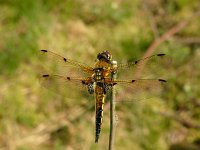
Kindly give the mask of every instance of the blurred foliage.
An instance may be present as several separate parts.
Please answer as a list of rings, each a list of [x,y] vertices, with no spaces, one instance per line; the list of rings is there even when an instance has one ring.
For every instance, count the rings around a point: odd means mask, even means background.
[[[51,0],[47,1],[43,0],[0,0],[0,107],[0,149],[32,150],[37,149],[43,150],[53,149],[57,150],[66,149],[72,150],[73,149],[107,149],[108,145],[109,131],[109,107],[108,102],[106,105],[103,125],[99,143],[94,144],[94,102],[93,97],[89,98],[87,95],[77,91],[73,91],[68,87],[57,92],[56,94],[41,87],[38,81],[38,73],[41,72],[41,67],[42,62],[37,55],[38,50],[43,49],[49,49],[66,57],[93,65],[96,55],[103,50],[110,50],[114,59],[124,62],[141,58],[153,41],[178,23],[194,14],[199,9],[200,3],[198,0],[153,0],[149,1],[141,0],[110,0],[104,1],[98,0],[94,1],[72,0]],[[162,94],[154,99],[138,101],[126,104],[117,103],[118,124],[116,131],[116,137],[115,148],[118,150],[122,149],[149,150],[195,150],[200,149],[200,124],[200,68],[199,64],[200,56],[200,17],[196,17],[180,32],[163,43],[156,49],[155,53],[166,53],[172,57],[173,61],[172,65],[164,68],[161,65],[158,70],[163,69],[169,81]],[[144,68],[150,72],[152,68]]]

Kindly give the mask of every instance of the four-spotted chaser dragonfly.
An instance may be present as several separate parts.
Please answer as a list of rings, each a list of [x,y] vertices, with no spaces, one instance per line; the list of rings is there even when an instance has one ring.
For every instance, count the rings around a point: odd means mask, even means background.
[[[87,75],[84,77],[75,77],[70,74],[71,75],[67,74],[62,75],[58,74],[49,74],[49,73],[41,75],[41,79],[47,81],[54,80],[59,80],[68,86],[68,83],[78,83],[82,85],[89,93],[90,94],[94,94],[96,102],[95,107],[96,114],[95,119],[96,126],[95,133],[95,142],[97,143],[98,141],[101,129],[103,113],[104,100],[109,91],[111,91],[112,87],[115,86],[123,84],[128,85],[129,85],[136,93],[138,89],[142,89],[146,87],[148,84],[151,88],[158,87],[162,84],[166,82],[166,80],[162,79],[139,79],[123,80],[113,79],[111,76],[112,73],[120,71],[122,69],[127,68],[140,66],[145,63],[149,60],[154,59],[161,58],[165,57],[165,54],[158,54],[147,57],[139,60],[124,64],[120,64],[116,66],[113,63],[111,54],[107,51],[100,52],[97,56],[97,60],[93,67],[84,64],[67,58],[63,57],[60,55],[48,50],[41,50],[40,52],[46,57],[50,57],[50,59],[54,59],[51,61],[57,61],[61,63],[66,64],[66,67],[72,66],[79,69],[79,71],[81,71]]]

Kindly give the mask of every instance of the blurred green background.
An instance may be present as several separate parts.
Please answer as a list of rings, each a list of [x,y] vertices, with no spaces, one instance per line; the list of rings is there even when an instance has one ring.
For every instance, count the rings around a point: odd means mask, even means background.
[[[43,49],[49,49],[66,57],[93,65],[97,53],[103,50],[109,50],[112,52],[114,59],[123,61],[130,60],[135,60],[141,58],[155,39],[159,39],[159,37],[180,22],[194,15],[200,6],[200,0],[153,0],[149,1],[135,0],[109,0],[105,1],[97,0],[65,0],[61,1],[57,0],[0,0],[0,150],[49,150],[53,149],[58,150],[95,150],[108,149],[109,129],[109,105],[106,104],[104,114],[104,120],[98,145],[94,143],[94,100],[75,91],[71,92],[66,86],[66,93],[62,92],[55,94],[42,88],[38,81],[38,72],[42,63],[37,54],[38,50]],[[117,109],[117,123],[115,142],[115,150],[200,150],[200,67],[199,63],[200,57],[200,17],[196,16],[180,31],[162,43],[155,49],[154,53],[165,53],[171,56],[173,60],[173,65],[164,68],[165,74],[169,79],[168,85],[160,97],[151,100],[136,102],[125,104],[118,104]],[[75,95],[76,99],[70,99],[70,95]],[[151,68],[145,68],[145,70],[151,71]]]

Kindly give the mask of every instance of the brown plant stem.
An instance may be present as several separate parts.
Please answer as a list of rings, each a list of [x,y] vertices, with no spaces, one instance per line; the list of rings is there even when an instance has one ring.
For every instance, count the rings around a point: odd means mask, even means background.
[[[110,103],[110,129],[109,144],[109,150],[113,150],[114,145],[115,129],[115,123],[116,125],[115,120],[115,109],[116,95],[115,86],[113,86],[112,89]],[[111,76],[112,80],[115,80],[116,78],[116,72],[112,72]],[[115,61],[111,62],[113,63],[113,67],[117,67],[117,62]]]
[[[189,17],[180,22],[171,28],[162,35],[153,41],[151,45],[148,48],[143,56],[143,58],[147,57],[153,54],[153,53],[159,45],[173,36],[177,33],[184,29],[190,22],[192,20],[200,15],[200,12],[196,12],[194,13]],[[140,77],[143,70],[145,66],[145,62],[141,67],[141,69],[140,69],[135,73],[135,77],[137,78]]]

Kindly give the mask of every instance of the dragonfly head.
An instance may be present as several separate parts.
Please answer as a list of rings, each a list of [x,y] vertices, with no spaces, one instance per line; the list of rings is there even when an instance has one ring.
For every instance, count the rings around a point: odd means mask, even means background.
[[[102,60],[110,63],[112,59],[112,56],[109,51],[104,51],[102,52],[97,55],[97,59],[100,60]]]

